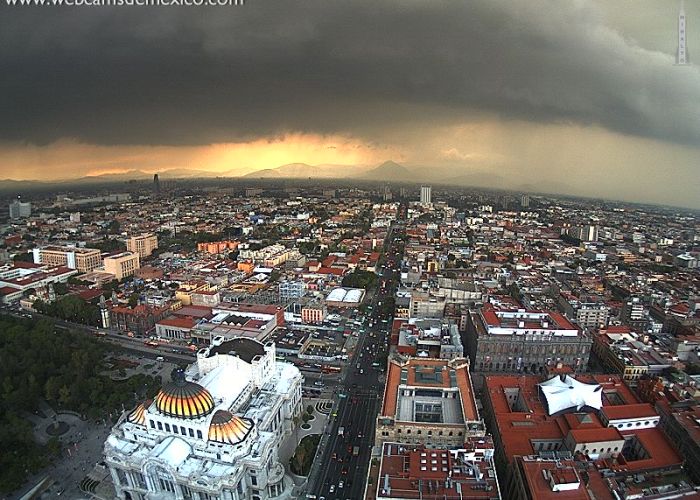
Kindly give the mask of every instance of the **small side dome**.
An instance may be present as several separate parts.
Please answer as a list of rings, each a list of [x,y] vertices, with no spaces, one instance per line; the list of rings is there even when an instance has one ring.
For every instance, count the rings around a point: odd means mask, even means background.
[[[208,434],[208,440],[228,444],[237,444],[245,440],[252,429],[254,424],[252,420],[246,418],[242,418],[235,415],[228,411],[220,410],[213,415]]]
[[[193,419],[199,418],[207,415],[213,411],[215,404],[213,397],[207,389],[196,383],[185,380],[184,373],[182,370],[178,369],[173,372],[173,381],[165,385],[158,393],[155,398],[156,405],[159,412],[165,415],[178,418]]]
[[[127,416],[127,421],[140,425],[145,426],[146,424],[146,415],[145,417],[146,409],[152,404],[152,400],[149,399],[139,404],[134,410],[132,410]]]

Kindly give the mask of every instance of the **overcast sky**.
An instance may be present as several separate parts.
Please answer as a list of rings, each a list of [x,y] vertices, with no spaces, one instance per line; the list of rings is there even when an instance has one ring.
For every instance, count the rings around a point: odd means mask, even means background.
[[[410,166],[434,166],[471,174],[494,174],[494,178],[578,194],[700,207],[700,66],[674,66],[678,2],[653,0],[250,0],[243,7],[2,8],[0,19],[0,177],[52,179],[136,168],[149,171],[177,168],[245,172],[294,162],[374,165],[390,158]],[[700,1],[687,0],[689,57],[700,56]]]

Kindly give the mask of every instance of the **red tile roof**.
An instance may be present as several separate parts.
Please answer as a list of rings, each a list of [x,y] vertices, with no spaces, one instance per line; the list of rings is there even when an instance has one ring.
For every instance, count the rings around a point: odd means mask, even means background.
[[[649,417],[658,417],[658,413],[650,403],[640,403],[638,404],[612,406],[605,406],[602,410],[603,414],[607,417],[608,420],[631,419]]]

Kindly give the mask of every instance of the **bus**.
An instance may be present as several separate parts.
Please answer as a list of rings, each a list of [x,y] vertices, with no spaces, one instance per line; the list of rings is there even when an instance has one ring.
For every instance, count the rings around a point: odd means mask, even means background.
[[[322,368],[322,373],[337,373],[341,372],[341,367],[337,366],[329,365],[323,365]]]

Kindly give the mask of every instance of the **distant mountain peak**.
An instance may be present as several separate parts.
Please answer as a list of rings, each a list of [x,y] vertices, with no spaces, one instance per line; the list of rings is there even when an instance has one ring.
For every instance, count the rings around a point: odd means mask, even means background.
[[[290,163],[278,167],[259,170],[243,175],[247,178],[321,178],[325,179],[330,178],[344,178],[357,172],[360,167],[349,165],[341,165],[329,164],[311,165],[304,163]]]
[[[413,177],[413,173],[405,167],[393,161],[389,160],[368,171],[363,173],[360,177],[364,179],[391,181],[405,181],[409,180]]]

